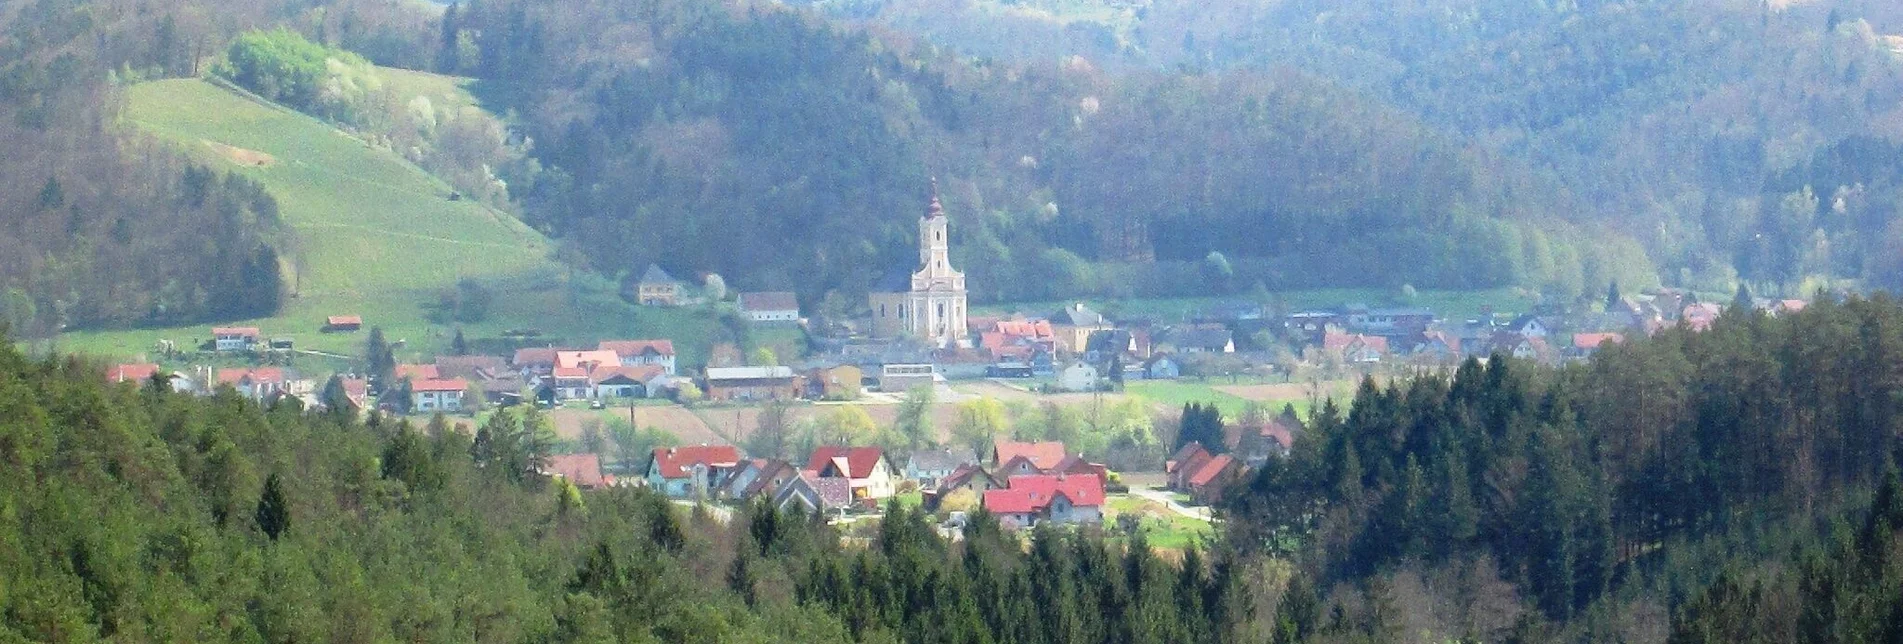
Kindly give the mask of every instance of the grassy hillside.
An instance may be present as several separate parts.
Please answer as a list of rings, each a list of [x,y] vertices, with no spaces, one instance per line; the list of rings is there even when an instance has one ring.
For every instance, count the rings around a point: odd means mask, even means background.
[[[608,285],[576,286],[549,256],[551,242],[513,217],[467,200],[452,200],[449,186],[389,151],[376,148],[313,118],[195,78],[142,83],[128,89],[125,121],[178,145],[215,167],[244,174],[261,182],[279,201],[282,218],[298,236],[288,254],[291,295],[279,317],[239,322],[261,326],[267,334],[295,336],[301,347],[355,354],[363,334],[330,335],[319,333],[324,315],[357,314],[408,345],[407,352],[427,354],[445,347],[454,328],[428,322],[424,306],[463,277],[474,278],[498,294],[487,321],[462,325],[469,337],[494,336],[507,329],[538,328],[548,337],[579,342],[613,336],[663,336],[684,344],[690,360],[698,354],[714,321],[710,314],[672,310],[638,310],[618,302]],[[183,344],[208,337],[208,325],[170,329],[70,333],[61,337],[61,348],[129,357],[150,351],[158,339],[170,339]],[[475,105],[458,78],[386,70],[391,85],[444,105]]]

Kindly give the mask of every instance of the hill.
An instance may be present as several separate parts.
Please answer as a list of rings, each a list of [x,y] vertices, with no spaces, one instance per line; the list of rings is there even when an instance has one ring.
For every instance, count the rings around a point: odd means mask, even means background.
[[[587,340],[618,335],[664,334],[692,347],[704,345],[712,314],[677,311],[638,311],[619,302],[610,284],[571,279],[550,257],[552,243],[512,216],[469,199],[458,199],[447,184],[393,153],[311,117],[206,80],[176,79],[141,83],[128,89],[124,120],[179,147],[202,162],[252,178],[278,200],[281,217],[294,236],[284,270],[289,293],[281,313],[270,318],[229,322],[258,325],[269,335],[294,335],[301,347],[355,355],[361,336],[319,334],[326,315],[357,314],[423,353],[439,350],[458,325],[472,336],[495,336],[512,329],[536,329],[551,339]],[[204,326],[69,333],[60,339],[68,347],[106,355],[132,355],[151,350],[159,338],[184,342],[209,337]],[[460,325],[429,322],[426,308],[464,279],[473,280],[495,295],[488,318]],[[475,106],[464,79],[382,69],[393,88],[451,106]]]

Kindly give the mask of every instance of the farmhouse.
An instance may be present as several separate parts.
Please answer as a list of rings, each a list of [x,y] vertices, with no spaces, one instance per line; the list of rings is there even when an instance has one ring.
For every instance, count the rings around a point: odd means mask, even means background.
[[[908,458],[904,473],[904,478],[920,482],[921,486],[936,487],[940,480],[950,475],[961,467],[977,463],[977,458],[969,448],[917,450]]]
[[[106,376],[108,382],[113,383],[129,382],[142,383],[151,379],[161,368],[155,364],[118,364],[108,369]]]
[[[796,322],[800,319],[799,306],[795,294],[788,292],[753,292],[739,294],[737,301],[741,314],[750,321],[759,323]]]
[[[1089,337],[1093,332],[1111,330],[1113,327],[1106,317],[1078,302],[1065,307],[1051,316],[1051,328],[1059,348],[1068,352],[1081,353],[1086,350]]]
[[[240,394],[254,400],[263,400],[272,396],[286,392],[288,388],[288,380],[283,369],[274,367],[262,367],[258,368],[230,368],[217,370],[216,384],[230,386]]]
[[[731,367],[707,369],[706,393],[708,400],[725,401],[774,400],[791,400],[797,398],[801,389],[798,377],[790,367],[774,366],[770,367]]]
[[[662,367],[667,375],[676,375],[676,351],[670,339],[647,339],[643,340],[601,341],[596,350],[612,352],[618,359],[621,366],[637,366],[652,365]]]
[[[363,321],[360,315],[333,315],[327,317],[322,331],[327,333],[346,332],[353,332],[361,329]]]
[[[1040,474],[1061,464],[1067,457],[1065,443],[1056,441],[1042,442],[1019,442],[1006,439],[994,440],[990,461],[1000,477],[1024,474]]]
[[[820,477],[812,472],[803,472],[790,479],[776,492],[773,503],[774,507],[782,511],[797,508],[808,514],[839,511],[849,507],[852,502],[851,490],[846,479]]]
[[[650,264],[636,284],[637,296],[636,300],[639,304],[649,306],[674,306],[678,304],[682,283],[655,264]]]
[[[211,330],[214,340],[214,348],[221,352],[232,352],[253,350],[260,341],[261,333],[258,327],[218,327]]]

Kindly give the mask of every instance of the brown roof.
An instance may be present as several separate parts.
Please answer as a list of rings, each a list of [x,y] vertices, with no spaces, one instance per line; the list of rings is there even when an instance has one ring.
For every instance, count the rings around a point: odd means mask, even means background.
[[[790,292],[751,292],[739,294],[738,299],[739,308],[744,311],[779,311],[798,310],[799,306],[795,294]]]
[[[238,335],[255,337],[261,334],[260,328],[255,327],[216,327],[212,329],[212,335]]]
[[[612,481],[603,475],[600,464],[600,456],[592,453],[549,456],[547,470],[549,474],[562,477],[579,487],[588,488],[599,488]]]
[[[1201,465],[1189,479],[1189,484],[1193,487],[1200,487],[1208,484],[1229,469],[1235,462],[1232,456],[1225,454],[1210,459]]]
[[[664,367],[656,365],[637,365],[633,366],[604,365],[598,366],[589,373],[589,380],[595,384],[599,384],[619,376],[641,383],[645,383],[654,377],[665,373]]]
[[[507,366],[504,359],[496,356],[473,355],[469,356],[438,356],[434,361],[440,375],[476,379],[493,377],[505,371]]]
[[[1190,441],[1182,447],[1166,461],[1166,472],[1174,472],[1177,468],[1178,464],[1184,463],[1192,459],[1196,453],[1200,452],[1206,455],[1207,453],[1206,449],[1198,441]]]
[[[253,382],[265,382],[282,383],[285,379],[283,369],[274,367],[262,367],[260,368],[234,368],[220,369],[217,373],[217,382],[221,384],[229,384],[236,385],[248,377]]]
[[[1063,461],[1066,455],[1066,448],[1062,441],[1036,442],[1018,442],[999,438],[994,444],[994,463],[1007,463],[1019,455],[1027,457],[1035,467],[1041,470],[1053,468]]]
[[[469,385],[468,381],[460,378],[450,379],[426,379],[413,381],[411,385],[411,392],[434,392],[463,391],[467,389]]]
[[[328,326],[361,326],[363,322],[361,316],[355,315],[336,315],[325,318]]]
[[[393,376],[398,379],[427,380],[442,378],[437,365],[431,364],[399,364],[395,366]]]
[[[554,365],[556,358],[557,349],[550,347],[526,348],[517,349],[510,364],[519,367],[534,364]]]
[[[622,357],[643,355],[645,352],[665,356],[675,355],[675,349],[671,341],[667,339],[648,339],[646,340],[625,340],[603,341],[598,343],[598,350],[610,351]]]

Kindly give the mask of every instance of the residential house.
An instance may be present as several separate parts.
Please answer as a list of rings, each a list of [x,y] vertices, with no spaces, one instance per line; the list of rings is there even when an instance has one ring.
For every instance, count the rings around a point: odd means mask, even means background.
[[[1188,479],[1216,456],[1198,442],[1192,441],[1181,448],[1165,463],[1167,484],[1170,489],[1184,492],[1188,492]]]
[[[258,368],[234,368],[218,369],[216,376],[216,384],[230,386],[240,394],[254,400],[263,400],[288,391],[289,380],[283,369],[274,367],[260,367]]]
[[[411,410],[418,413],[440,412],[456,412],[462,410],[464,393],[469,387],[468,381],[458,378],[450,379],[432,379],[414,380],[410,383],[411,399]]]
[[[1037,319],[1033,320],[1018,319],[1014,320],[998,320],[979,332],[980,348],[991,350],[997,356],[1028,356],[1037,352],[1055,353],[1057,346],[1057,335],[1050,320]]]
[[[550,375],[555,365],[558,350],[550,346],[540,348],[522,348],[516,350],[509,364],[526,378],[534,378]]]
[[[721,401],[773,400],[792,400],[797,398],[801,390],[799,378],[790,367],[778,366],[759,367],[732,367],[707,369],[705,392],[708,400]]]
[[[1544,338],[1550,336],[1551,330],[1547,323],[1537,315],[1529,313],[1514,319],[1507,327],[1508,332],[1531,338]]]
[[[908,459],[904,471],[904,478],[916,481],[923,487],[936,487],[941,479],[948,476],[963,466],[976,464],[978,459],[973,451],[968,448],[946,448],[915,451]]]
[[[937,374],[935,366],[930,363],[888,363],[881,366],[878,382],[878,388],[881,392],[894,393],[904,393],[916,388],[935,386],[942,378]]]
[[[1495,335],[1493,349],[1495,353],[1505,354],[1518,359],[1531,360],[1550,363],[1556,362],[1559,357],[1544,338],[1527,336],[1509,332],[1505,332]]]
[[[1181,377],[1181,366],[1175,358],[1168,354],[1160,354],[1153,357],[1143,365],[1146,379],[1159,380],[1173,380]]]
[[[1195,471],[1185,477],[1186,490],[1197,503],[1212,505],[1220,500],[1223,490],[1236,479],[1241,466],[1230,454],[1222,454],[1209,459],[1201,464]]]
[[[737,301],[741,314],[750,321],[760,323],[798,322],[800,318],[800,310],[795,294],[790,292],[753,292],[739,294]]]
[[[218,327],[211,330],[214,340],[214,348],[221,352],[236,352],[253,350],[260,343],[261,331],[256,327]]]
[[[354,315],[334,315],[326,317],[325,323],[321,331],[326,333],[353,332],[360,330],[363,324],[362,316]]]
[[[433,364],[398,364],[394,366],[393,375],[394,379],[398,381],[406,380],[417,381],[421,380],[438,379],[442,377],[439,368]]]
[[[1570,357],[1583,358],[1589,358],[1601,348],[1608,344],[1618,344],[1624,341],[1623,334],[1608,332],[1603,333],[1579,333],[1573,334],[1568,354]]]
[[[614,485],[614,477],[603,474],[599,455],[592,453],[569,454],[549,456],[546,467],[540,469],[543,475],[553,477],[561,477],[577,487],[586,490],[604,488]]]
[[[119,364],[111,367],[107,370],[106,377],[108,383],[115,383],[132,382],[142,385],[151,379],[161,370],[157,364],[141,363],[143,364]]]
[[[1075,476],[1096,476],[1105,487],[1109,487],[1109,471],[1106,465],[1086,461],[1081,455],[1074,454],[1068,456],[1055,467],[1051,468],[1043,473]]]
[[[1074,353],[1082,353],[1092,332],[1112,329],[1113,325],[1101,314],[1078,302],[1067,306],[1051,316],[1051,327],[1058,349]]]
[[[931,511],[937,512],[945,498],[961,490],[971,490],[980,502],[984,491],[1006,487],[1003,479],[994,477],[981,466],[974,464],[965,464],[938,480],[937,485],[924,491],[922,497],[924,507]]]
[[[667,496],[677,498],[704,497],[724,482],[729,473],[742,462],[736,447],[728,445],[699,445],[676,447],[658,447],[653,450],[646,479],[649,487]]]
[[[1463,356],[1461,349],[1461,340],[1455,333],[1439,330],[1430,330],[1421,333],[1414,343],[1411,354],[1420,359],[1433,362],[1451,362],[1460,360]]]
[[[1140,361],[1143,357],[1137,355],[1133,334],[1129,330],[1117,329],[1093,331],[1086,340],[1083,360],[1095,365],[1103,365],[1109,363],[1114,359],[1121,359],[1133,362]]]
[[[676,306],[679,301],[682,283],[655,264],[650,264],[636,283],[637,296],[636,300],[639,304],[649,306]]]
[[[809,371],[806,378],[806,397],[813,400],[846,401],[859,399],[863,393],[863,370],[853,365],[838,365],[836,366],[815,368]]]
[[[813,452],[804,470],[813,471],[823,478],[843,478],[849,481],[852,498],[856,501],[885,499],[895,495],[896,483],[892,469],[880,448],[868,447],[823,446]]]
[[[599,365],[590,371],[588,386],[595,400],[619,398],[624,399],[649,397],[647,382],[658,376],[665,376],[663,367],[654,365],[632,366],[608,365]]]
[[[439,356],[433,361],[439,377],[455,377],[475,381],[479,381],[496,378],[508,374],[509,370],[505,360],[497,356],[475,355],[467,356]]]
[[[677,375],[676,362],[676,351],[670,339],[646,339],[644,340],[630,340],[600,341],[596,350],[613,352],[618,358],[622,366],[636,366],[653,365],[662,367],[667,375]]]
[[[1774,316],[1779,316],[1787,314],[1801,312],[1806,308],[1807,304],[1806,300],[1796,299],[1784,299],[1776,302],[1771,311]]]
[[[1435,316],[1431,310],[1421,308],[1377,309],[1354,308],[1349,311],[1346,318],[1348,328],[1353,331],[1380,335],[1402,335],[1421,332],[1434,322]]]
[[[1056,386],[1064,391],[1077,392],[1098,391],[1101,377],[1097,368],[1087,363],[1079,361],[1074,363],[1065,369],[1060,375]]]
[[[1694,331],[1707,331],[1722,313],[1722,307],[1713,303],[1695,303],[1685,307],[1680,315],[1680,320],[1687,325]]]
[[[739,500],[747,500],[762,494],[773,494],[783,487],[788,481],[799,476],[799,470],[789,463],[776,459],[756,458],[748,461],[741,466],[730,476],[722,487],[722,495],[730,499]]]
[[[339,380],[345,399],[352,408],[359,411],[369,409],[369,384],[367,379],[359,378],[340,378]]]
[[[1101,480],[1095,476],[1031,475],[1009,477],[1005,488],[985,491],[982,497],[983,506],[1007,528],[1028,528],[1041,523],[1076,524],[1101,522],[1105,494]]]
[[[1038,442],[1019,442],[1006,439],[994,440],[990,461],[995,475],[1001,477],[1048,473],[1062,464],[1067,456],[1064,443],[1058,441]]]
[[[1166,351],[1179,354],[1207,353],[1222,354],[1234,353],[1236,349],[1232,331],[1219,325],[1206,324],[1180,326],[1170,329],[1156,341],[1156,351]]]
[[[1365,364],[1379,362],[1389,353],[1389,343],[1387,337],[1359,334],[1353,334],[1330,331],[1324,335],[1323,346],[1324,352],[1331,356],[1337,356],[1344,362],[1351,364]]]
[[[1238,456],[1246,467],[1259,466],[1270,458],[1285,458],[1292,448],[1295,437],[1302,429],[1301,421],[1293,415],[1292,409],[1285,409],[1284,413],[1272,418],[1258,428],[1243,428],[1232,453]]]
[[[845,510],[853,504],[852,492],[846,479],[821,477],[812,472],[800,472],[797,476],[790,478],[774,495],[773,506],[783,512],[796,508],[807,514],[828,514]]]
[[[1677,289],[1663,289],[1653,296],[1652,305],[1665,319],[1675,322],[1687,306],[1697,301],[1695,294]]]

